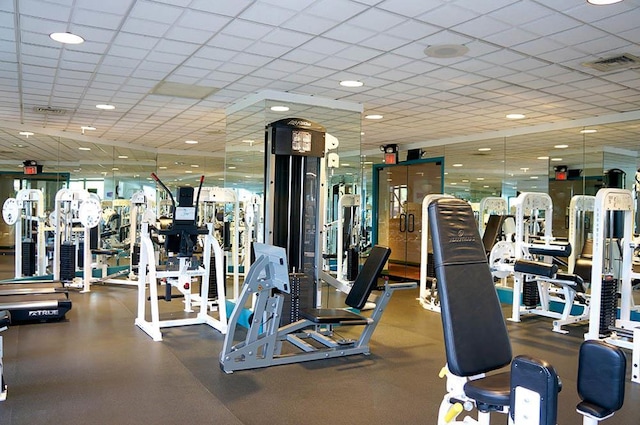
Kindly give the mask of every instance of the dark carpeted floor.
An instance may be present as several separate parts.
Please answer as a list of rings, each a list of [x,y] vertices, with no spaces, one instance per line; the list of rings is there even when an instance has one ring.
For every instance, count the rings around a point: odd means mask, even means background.
[[[163,342],[154,342],[134,325],[137,290],[131,286],[94,286],[91,293],[72,293],[73,308],[64,322],[13,326],[4,333],[5,376],[9,386],[8,400],[0,404],[0,425],[79,424],[363,424],[434,424],[445,384],[437,375],[444,364],[444,353],[439,315],[422,309],[416,300],[418,290],[396,292],[372,340],[372,355],[343,358],[226,374],[220,371],[217,360],[224,337],[205,325],[165,329]],[[545,359],[555,366],[562,378],[563,389],[560,394],[559,425],[583,423],[574,409],[578,399],[575,387],[578,348],[583,339],[586,326],[572,326],[568,335],[552,333],[550,319],[529,316],[520,324],[508,323],[515,355],[525,353]],[[628,383],[625,405],[607,424],[637,424],[640,420],[640,385]],[[12,277],[13,257],[0,255],[0,277]],[[498,414],[493,423],[506,424],[506,417]],[[335,299],[335,293],[326,289],[327,298]]]

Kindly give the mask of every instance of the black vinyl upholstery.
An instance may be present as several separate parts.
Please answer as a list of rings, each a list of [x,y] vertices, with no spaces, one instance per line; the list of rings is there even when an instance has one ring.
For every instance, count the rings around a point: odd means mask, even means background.
[[[0,327],[8,326],[9,325],[11,321],[11,317],[9,311],[5,310],[0,310]]]
[[[612,414],[622,407],[624,399],[626,368],[626,356],[621,349],[605,342],[593,340],[583,342],[580,348],[579,357],[578,380],[578,393],[582,401],[577,407],[578,411],[597,418],[604,418]]]
[[[501,233],[502,227],[504,221],[507,216],[501,215],[497,215],[493,214],[489,216],[486,224],[482,238],[482,242],[486,253],[489,253],[498,240]]]
[[[345,300],[345,304],[355,309],[359,310],[363,309],[371,293],[377,287],[377,280],[391,252],[390,248],[377,245],[373,247],[362,268],[357,276],[351,289]],[[341,309],[324,309],[308,308],[300,310],[300,316],[315,323],[358,324],[366,324],[368,319],[355,313]]]
[[[554,264],[550,264],[536,261],[526,260],[516,260],[514,267],[514,271],[523,273],[530,274],[547,277],[554,277],[558,271],[558,266]]]
[[[450,371],[459,376],[471,376],[499,369],[511,363],[512,353],[507,330],[487,259],[470,204],[462,200],[446,198],[437,200],[429,205],[429,222],[433,243],[435,272],[438,283],[441,305],[441,313],[447,362]],[[504,405],[505,397],[499,396],[500,403]],[[471,385],[475,387],[482,384],[478,382]],[[506,405],[510,401],[506,395]]]

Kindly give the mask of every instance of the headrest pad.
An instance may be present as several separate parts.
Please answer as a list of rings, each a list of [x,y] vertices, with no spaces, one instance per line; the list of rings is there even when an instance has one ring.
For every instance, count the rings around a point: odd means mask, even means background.
[[[435,267],[454,264],[467,264],[487,262],[487,258],[473,213],[470,205],[461,199],[444,198],[435,201],[429,205],[429,213],[430,223],[437,223],[433,228],[432,235],[433,243],[440,245],[440,250],[434,252],[434,263]],[[436,215],[440,217],[436,220]]]

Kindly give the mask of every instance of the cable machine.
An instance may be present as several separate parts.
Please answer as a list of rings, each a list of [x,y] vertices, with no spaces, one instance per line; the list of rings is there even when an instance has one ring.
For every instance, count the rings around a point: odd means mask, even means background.
[[[155,252],[149,231],[149,223],[142,222],[140,257],[138,276],[138,313],[134,323],[155,341],[162,341],[162,328],[201,324],[209,325],[224,334],[227,330],[226,304],[224,300],[225,286],[223,268],[223,255],[222,250],[213,235],[213,224],[209,223],[205,226],[198,226],[197,206],[204,176],[200,180],[200,187],[194,204],[194,187],[178,187],[178,203],[169,190],[153,172],[152,177],[167,193],[171,199],[172,220],[167,228],[158,230],[160,234],[165,236],[165,248],[167,252],[176,255],[168,258],[167,264],[163,267],[156,266]],[[193,312],[193,306],[199,309],[194,317],[160,320],[159,300],[170,301],[175,297],[184,298],[184,311],[188,313]],[[209,299],[209,293],[212,251],[215,259],[215,281],[220,299],[216,300]],[[203,238],[201,259],[194,255],[200,238]],[[194,293],[192,281],[200,277],[199,293]],[[162,297],[158,293],[158,283],[164,281],[165,293]],[[208,313],[218,310],[218,319]],[[179,291],[179,295],[172,295],[173,287]],[[147,319],[147,304],[149,304],[150,317]]]
[[[206,187],[201,189],[198,206],[202,212],[199,217],[202,223],[212,223],[214,228],[214,233],[224,249],[230,248],[233,281],[233,300],[237,299],[239,295],[239,257],[240,237],[239,233],[240,215],[239,201],[236,192],[232,189],[216,187]],[[233,209],[233,221],[230,221],[225,218],[226,205],[231,205]],[[223,269],[224,275],[227,275],[227,265],[226,260]],[[248,246],[244,249],[250,249]]]
[[[484,232],[488,216],[493,215],[508,215],[508,207],[506,199],[499,197],[486,197],[481,199],[479,206],[478,222],[479,232],[481,236],[484,235]]]
[[[322,261],[321,248],[321,213],[325,208],[324,184],[325,179],[325,128],[306,119],[288,118],[269,124],[266,129],[265,170],[265,214],[264,231],[265,243],[286,248],[290,271],[305,274],[307,281],[301,285],[309,287],[301,289],[309,294],[300,297],[300,308],[313,307],[320,301],[319,288],[314,288],[318,279]]]
[[[593,258],[591,282],[591,307],[588,333],[585,334],[585,339],[603,339],[611,344],[632,350],[632,366],[631,381],[640,384],[640,324],[631,320],[631,312],[634,308],[632,279],[640,278],[640,274],[632,272],[632,258],[635,247],[632,236],[634,209],[634,200],[631,191],[623,189],[608,188],[599,190],[595,197],[593,248]],[[619,272],[620,279],[616,279],[615,272],[617,259],[615,253],[619,240],[616,228],[622,221],[624,232],[622,236],[623,246],[621,268]],[[616,318],[618,311],[618,296],[619,298],[619,318]]]
[[[17,192],[16,197],[6,199],[3,205],[3,218],[8,225],[15,225],[14,231],[15,235],[15,278],[18,279],[24,276],[43,276],[47,274],[47,262],[45,232],[45,222],[46,218],[44,210],[45,205],[44,196],[40,189],[22,189]]]
[[[93,242],[91,236],[91,229],[99,225],[102,213],[101,203],[97,195],[89,193],[85,190],[61,189],[56,193],[55,202],[55,209],[50,219],[51,224],[55,228],[53,268],[53,279],[65,281],[65,286],[79,288],[84,292],[89,292],[92,276],[91,255],[92,241],[95,249],[98,245],[98,240],[94,237]],[[83,246],[81,251],[83,272],[79,282],[75,279],[76,263],[80,244],[77,234],[82,233]]]

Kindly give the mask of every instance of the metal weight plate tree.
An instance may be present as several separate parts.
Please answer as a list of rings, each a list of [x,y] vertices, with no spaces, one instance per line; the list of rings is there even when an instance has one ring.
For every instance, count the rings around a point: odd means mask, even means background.
[[[325,128],[306,119],[288,118],[271,123],[267,126],[266,133],[265,163],[266,167],[265,192],[265,242],[285,248],[289,262],[289,271],[303,273],[310,279],[313,285],[317,281],[321,265],[320,244],[321,213],[324,209],[323,184],[324,180]],[[311,295],[306,300],[302,301],[301,308],[313,306],[319,297]]]

